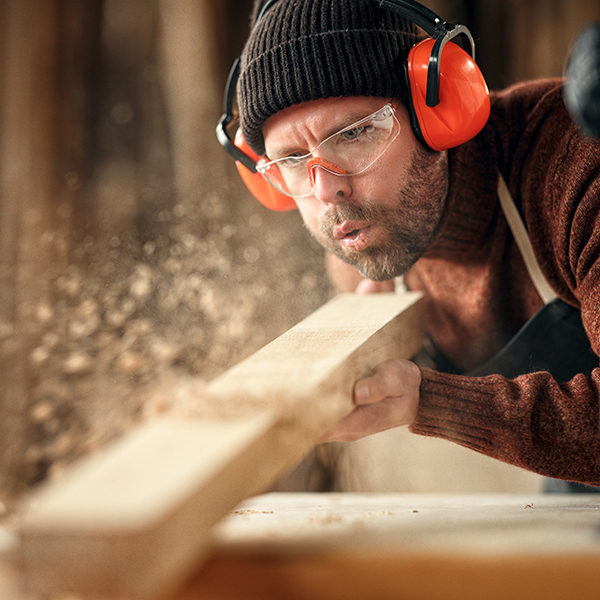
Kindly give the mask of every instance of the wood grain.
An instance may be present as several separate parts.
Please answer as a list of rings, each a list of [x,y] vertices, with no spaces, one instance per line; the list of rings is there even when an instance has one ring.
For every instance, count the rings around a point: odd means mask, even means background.
[[[207,385],[186,387],[188,393],[198,393],[195,418],[165,417],[146,424],[111,446],[81,462],[62,480],[41,490],[30,502],[19,530],[22,564],[29,589],[42,593],[66,592],[113,598],[158,598],[170,594],[200,565],[212,546],[211,527],[242,500],[266,490],[313,447],[328,428],[352,409],[352,383],[386,358],[412,356],[422,344],[419,294],[341,295],[332,300],[301,323]]]

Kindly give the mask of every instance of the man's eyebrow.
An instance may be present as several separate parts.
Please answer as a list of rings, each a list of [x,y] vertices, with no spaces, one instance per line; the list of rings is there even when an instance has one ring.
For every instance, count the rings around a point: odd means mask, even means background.
[[[267,154],[267,158],[272,161],[288,157],[294,155],[298,155],[302,156],[309,152],[305,150],[299,150],[295,147],[290,146],[288,147],[279,148],[274,152],[270,152]]]
[[[358,122],[363,120],[373,113],[365,114],[359,111],[345,115],[344,119],[335,122],[335,125],[329,125],[326,129],[319,144],[333,135]],[[298,147],[291,146],[285,147],[286,146],[277,149],[273,154],[268,156],[269,160],[275,160],[296,154],[305,155],[310,153],[312,151],[306,150],[299,150]]]

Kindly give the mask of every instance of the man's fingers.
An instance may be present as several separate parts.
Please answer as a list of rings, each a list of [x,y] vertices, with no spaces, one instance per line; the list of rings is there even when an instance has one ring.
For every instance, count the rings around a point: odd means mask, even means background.
[[[356,294],[382,293],[389,292],[393,292],[395,289],[395,284],[394,280],[389,280],[381,282],[377,282],[372,280],[364,279],[359,282],[355,290]]]
[[[357,440],[367,435],[375,433],[381,430],[376,426],[381,417],[377,414],[378,410],[373,411],[373,406],[357,406],[352,412],[341,420],[336,426],[321,442],[336,441],[341,441],[348,442]]]
[[[339,422],[336,427],[321,441],[353,441],[384,430],[413,423],[417,415],[421,377],[420,370],[414,363],[400,359],[393,359],[380,364],[374,371],[372,376],[360,380],[355,384],[354,395],[355,409]]]
[[[390,359],[377,366],[372,376],[357,381],[355,385],[354,394],[354,400],[357,405],[361,405],[374,403],[389,397],[397,397],[405,385],[404,379],[409,375],[414,368],[412,364],[400,359]]]

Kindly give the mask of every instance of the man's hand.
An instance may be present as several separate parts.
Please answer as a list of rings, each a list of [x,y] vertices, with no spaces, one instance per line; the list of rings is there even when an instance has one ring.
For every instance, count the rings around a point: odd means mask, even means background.
[[[367,279],[362,279],[355,288],[354,292],[357,294],[382,293],[395,291],[395,284],[394,280],[390,280],[379,282]]]
[[[354,402],[356,406],[352,413],[340,421],[336,427],[321,441],[354,441],[366,436],[399,426],[412,424],[416,417],[418,409],[421,378],[420,370],[414,363],[403,359],[391,359],[382,363],[376,368],[371,376],[357,381],[354,390]]]

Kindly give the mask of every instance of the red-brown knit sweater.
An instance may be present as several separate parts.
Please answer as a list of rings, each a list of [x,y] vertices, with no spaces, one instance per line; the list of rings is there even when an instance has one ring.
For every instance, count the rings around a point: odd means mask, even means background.
[[[497,173],[500,168],[523,217],[543,273],[560,298],[581,309],[583,322],[596,354],[600,354],[600,143],[581,135],[564,108],[559,80],[521,84],[501,93],[492,93],[492,113],[488,125],[474,140],[450,152],[450,196],[444,220],[432,246],[405,277],[408,287],[424,291],[429,333],[433,342],[458,368],[467,371],[493,356],[543,304],[528,276],[496,197]],[[487,455],[551,477],[600,485],[600,443],[599,424],[600,368],[589,379],[580,374],[568,383],[558,384],[548,373],[538,372],[509,380],[496,375],[474,378],[423,369],[419,414],[411,429],[415,433],[448,439]]]

